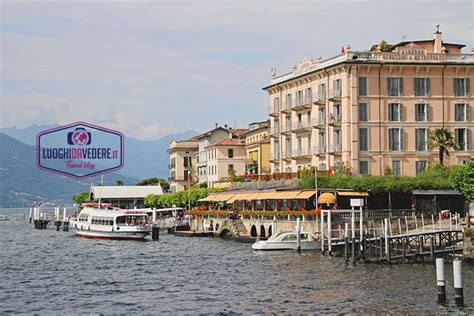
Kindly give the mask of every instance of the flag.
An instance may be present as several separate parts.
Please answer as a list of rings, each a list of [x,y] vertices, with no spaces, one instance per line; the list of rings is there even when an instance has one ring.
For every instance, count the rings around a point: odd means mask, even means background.
[[[332,167],[329,167],[328,174],[330,176],[334,175],[333,174],[333,172]]]
[[[342,46],[341,50],[341,54],[344,54],[345,52],[345,50],[343,46]]]
[[[192,169],[190,164],[189,163],[187,167],[188,173],[188,180],[190,180],[191,182],[192,176]]]

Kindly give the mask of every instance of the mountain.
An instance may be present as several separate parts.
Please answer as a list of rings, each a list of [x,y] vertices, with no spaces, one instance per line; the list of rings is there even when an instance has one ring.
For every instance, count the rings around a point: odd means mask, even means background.
[[[147,141],[143,141],[127,136],[125,138],[125,163],[124,167],[120,172],[124,175],[137,179],[143,179],[153,177],[157,177],[167,179],[169,175],[168,167],[169,159],[166,150],[173,139],[180,140],[190,138],[198,134],[197,131],[189,130],[182,133],[165,136],[157,140]],[[21,129],[14,127],[0,128],[0,132],[5,134],[22,142],[29,145],[36,145],[36,135],[41,131],[60,126],[56,124],[54,125],[34,125]]]
[[[0,207],[28,207],[39,202],[48,203],[53,203],[57,205],[68,205],[72,204],[72,195],[79,192],[88,191],[90,187],[91,183],[96,184],[101,182],[100,177],[95,177],[82,180],[77,180],[57,175],[40,170],[36,167],[35,146],[25,144],[0,132]],[[117,180],[121,180],[126,184],[136,184],[138,179],[125,176],[119,173],[112,173],[104,175],[104,184],[115,184]]]

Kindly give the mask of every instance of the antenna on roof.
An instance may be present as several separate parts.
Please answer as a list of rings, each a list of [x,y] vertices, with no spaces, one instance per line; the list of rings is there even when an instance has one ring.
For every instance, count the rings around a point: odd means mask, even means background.
[[[402,35],[402,40],[405,41],[406,41],[407,37],[407,35]]]
[[[436,25],[437,30],[436,33],[437,33],[441,32],[439,31],[440,25],[438,25],[440,24]]]

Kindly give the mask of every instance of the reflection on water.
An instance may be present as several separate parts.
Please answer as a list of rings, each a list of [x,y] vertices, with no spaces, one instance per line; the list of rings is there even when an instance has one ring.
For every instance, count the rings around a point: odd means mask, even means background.
[[[53,230],[35,230],[24,221],[0,222],[0,313],[154,313],[215,313],[219,312],[256,313],[381,313],[440,312],[459,311],[454,305],[452,284],[448,286],[450,306],[436,304],[437,293],[434,266],[428,264],[391,266],[369,264],[346,267],[340,258],[322,256],[316,252],[309,252],[299,255],[294,252],[253,252],[249,245],[226,240],[207,238],[190,238],[162,235],[159,242],[113,241],[75,238],[71,232],[57,232]],[[466,312],[474,313],[474,266],[464,266]],[[447,280],[452,280],[451,267],[447,265]]]

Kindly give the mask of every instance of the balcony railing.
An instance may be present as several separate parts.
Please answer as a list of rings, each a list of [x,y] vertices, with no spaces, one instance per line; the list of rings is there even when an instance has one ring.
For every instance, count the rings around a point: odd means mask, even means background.
[[[313,150],[313,154],[316,155],[321,155],[326,153],[326,148],[323,146],[319,146],[321,147],[314,147]]]
[[[277,137],[279,135],[280,131],[279,127],[277,126],[273,126],[275,127],[272,127],[270,131],[270,135],[273,137]]]
[[[329,152],[332,153],[338,153],[342,151],[342,148],[341,144],[331,144],[329,147]]]
[[[311,122],[313,122],[313,126],[318,127],[324,127],[326,123],[326,118],[325,116],[321,116],[317,119],[315,119]]]
[[[341,123],[342,119],[341,116],[341,114],[335,114],[331,113],[330,115],[329,113],[328,120],[328,124],[336,124]]]
[[[310,125],[309,122],[305,121],[300,121],[302,122],[297,122],[293,124],[293,129],[292,129],[294,132],[303,130],[312,128],[311,127],[311,123]]]
[[[342,89],[334,89],[329,91],[329,100],[332,101],[337,101],[341,100],[342,96]]]
[[[278,153],[272,153],[270,156],[270,161],[275,161],[280,160],[280,154]]]
[[[280,111],[280,106],[278,105],[270,105],[269,108],[269,115],[272,116],[278,116],[278,115]]]
[[[284,160],[285,159],[291,159],[292,155],[292,153],[289,149],[289,151],[287,151],[282,154]]]
[[[310,152],[309,148],[302,148],[293,151],[292,156],[294,158],[302,157],[311,156],[311,152]]]
[[[283,125],[281,131],[283,133],[287,133],[285,134],[291,133],[292,127],[291,123],[287,123]]]

